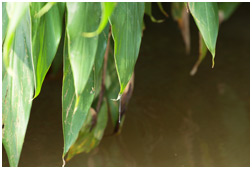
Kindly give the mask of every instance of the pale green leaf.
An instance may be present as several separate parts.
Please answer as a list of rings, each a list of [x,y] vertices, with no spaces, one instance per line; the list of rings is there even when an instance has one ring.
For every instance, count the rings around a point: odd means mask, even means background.
[[[5,38],[8,24],[8,19],[9,21],[6,8],[6,2],[2,2],[2,44]]]
[[[62,107],[63,115],[62,113],[63,119],[62,117],[63,122],[64,148],[63,156],[65,156],[71,146],[76,140],[81,127],[86,119],[89,110],[93,101],[94,97],[93,86],[94,88],[94,74],[92,70],[91,73],[89,77],[85,88],[81,94],[77,97],[75,93],[75,88],[73,79],[73,75],[71,65],[69,59],[68,52],[68,40],[66,36],[65,38],[64,49],[64,57],[63,55],[64,65],[63,87],[62,92]]]
[[[215,54],[216,44],[218,33],[219,26],[218,7],[217,2],[189,2],[189,7],[190,11],[201,34],[208,49],[211,53],[213,58],[212,61],[212,68],[214,65],[214,60]]]
[[[13,73],[13,71],[10,67],[9,69],[9,54],[14,38],[14,36],[16,28],[20,22],[20,21],[24,15],[26,13],[29,6],[29,3],[27,2],[7,2],[6,7],[7,14],[9,19],[6,33],[5,42],[3,48],[3,61],[7,71],[10,73]]]
[[[5,71],[2,81],[2,107],[3,105],[2,114],[2,123],[3,121],[2,138],[3,144],[8,156],[10,166],[17,166],[19,161],[20,156],[24,140],[27,126],[30,114],[34,89],[34,83],[32,63],[31,48],[32,44],[31,39],[31,28],[30,17],[28,8],[27,7],[24,15],[16,29],[13,33],[13,42],[10,47],[10,51],[8,57],[10,58],[8,64],[12,70],[13,74],[9,74]]]
[[[112,34],[114,41],[114,54],[117,71],[120,83],[120,92],[118,98],[121,96],[133,73],[136,61],[138,57],[141,42],[142,34],[142,24],[144,12],[144,3],[133,2],[127,3],[121,2],[117,4],[117,5],[110,19],[110,21],[112,28]]]
[[[66,30],[68,38],[68,44],[69,56],[71,65],[73,72],[74,83],[75,87],[75,91],[77,95],[80,95],[84,89],[88,81],[94,62],[98,44],[98,36],[90,38],[84,37],[82,35],[83,32],[92,32],[96,30],[99,25],[100,21],[101,13],[101,8],[100,3],[96,2],[87,2],[73,3],[67,2],[67,23]]]
[[[58,3],[53,6],[47,13],[40,17],[36,17],[37,13],[47,4],[43,2],[33,2],[30,6],[31,15],[32,19],[32,46],[33,58],[34,76],[36,80],[35,87],[36,89],[34,98],[38,96],[41,90],[42,84],[56,54],[59,43],[61,38],[63,22],[63,17],[64,13],[65,5],[64,3]]]

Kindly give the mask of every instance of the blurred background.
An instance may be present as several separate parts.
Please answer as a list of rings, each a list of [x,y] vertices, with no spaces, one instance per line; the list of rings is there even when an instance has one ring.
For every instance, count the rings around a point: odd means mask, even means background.
[[[110,135],[112,128],[111,122],[107,128],[104,137],[99,146],[87,154],[79,154],[67,163],[66,166],[186,166],[250,166],[250,161],[250,3],[242,3],[231,17],[220,26],[217,44],[215,63],[215,68],[211,69],[211,56],[209,52],[200,66],[195,76],[190,76],[190,71],[198,58],[198,29],[190,15],[191,47],[191,53],[187,56],[183,40],[177,23],[171,17],[170,3],[163,3],[164,8],[170,16],[162,23],[153,23],[148,16],[145,16],[145,29],[138,61],[135,70],[135,82],[134,91],[127,110],[123,128],[120,135]],[[41,93],[33,102],[30,119],[20,161],[18,166],[62,166],[63,141],[61,107],[62,68],[56,75],[51,71],[44,82]],[[165,18],[159,10],[155,2],[153,5],[153,15],[159,19]],[[3,166],[8,166],[8,160],[3,146]]]

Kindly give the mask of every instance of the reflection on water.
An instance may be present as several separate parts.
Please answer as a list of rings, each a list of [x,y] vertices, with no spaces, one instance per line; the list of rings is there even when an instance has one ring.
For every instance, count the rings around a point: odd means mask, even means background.
[[[81,154],[73,158],[66,166],[249,166],[249,116],[249,15],[246,6],[245,10],[239,9],[234,16],[220,27],[220,33],[218,40],[216,60],[216,67],[211,70],[211,58],[209,53],[200,67],[197,74],[193,77],[189,76],[189,72],[197,58],[197,33],[195,25],[192,25],[192,54],[187,56],[184,48],[182,38],[175,22],[170,19],[162,24],[146,23],[147,28],[144,35],[140,56],[136,67],[135,78],[135,89],[127,111],[126,117],[121,135],[115,136],[109,136],[111,128],[106,131],[106,135],[99,146],[88,154]],[[44,84],[41,94],[34,102],[24,146],[20,161],[20,166],[62,166],[61,155],[63,148],[63,140],[61,122],[61,79],[47,80]],[[3,166],[7,166],[7,159],[4,152],[3,159]]]

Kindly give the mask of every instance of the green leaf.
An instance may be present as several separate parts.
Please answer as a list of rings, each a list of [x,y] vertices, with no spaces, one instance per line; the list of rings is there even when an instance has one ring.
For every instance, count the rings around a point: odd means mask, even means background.
[[[93,37],[101,33],[106,26],[108,22],[108,20],[112,13],[116,5],[116,2],[101,2],[102,12],[102,16],[101,21],[99,25],[99,26],[96,31],[92,32],[85,32],[84,31],[83,36],[88,37]]]
[[[117,74],[116,69],[114,58],[112,53],[110,53],[108,57],[108,59],[105,84],[106,90],[106,97],[108,101],[109,109],[109,111],[111,115],[112,123],[115,129],[119,116],[119,102],[117,102],[111,99],[115,99],[120,91],[120,85]]]
[[[185,7],[184,3],[182,2],[172,2],[171,7],[171,12],[173,19],[177,21],[181,19],[182,19],[182,14],[183,10]]]
[[[39,18],[35,15],[43,8],[46,3],[42,2],[35,2],[30,4],[30,8],[32,20],[32,46],[33,58],[34,76],[36,80],[35,87],[36,89],[34,98],[38,96],[41,90],[42,84],[56,54],[59,43],[61,38],[63,22],[63,17],[64,13],[65,5],[64,3],[58,3],[53,6],[49,11]]]
[[[160,23],[164,21],[165,20],[156,20],[152,15],[152,2],[145,2],[145,13],[149,16],[152,21],[153,22]]]
[[[34,89],[34,83],[32,63],[31,48],[32,44],[31,39],[31,30],[30,15],[27,7],[24,16],[20,21],[20,24],[17,26],[16,31],[13,32],[13,43],[10,47],[10,51],[8,57],[10,58],[8,64],[13,71],[12,75],[5,71],[2,81],[2,102],[3,110],[2,118],[3,122],[2,137],[3,144],[8,156],[10,166],[17,166],[18,164],[25,136],[27,126],[30,114]]]
[[[199,31],[199,56],[197,61],[193,67],[190,73],[191,76],[194,76],[196,73],[199,66],[205,57],[207,53],[207,48],[205,44],[201,34],[200,33]]]
[[[218,6],[220,15],[223,16],[223,20],[227,20],[233,13],[240,4],[240,2],[218,2]]]
[[[162,5],[162,2],[157,2],[159,8],[162,13],[167,17],[168,17],[168,15],[166,11],[164,9]]]
[[[101,89],[102,73],[102,70],[104,61],[104,57],[107,46],[108,37],[109,29],[109,24],[107,24],[107,25],[100,35],[99,36],[97,51],[96,53],[94,67],[94,84],[95,96],[96,98],[99,94]]]
[[[218,34],[219,24],[218,10],[218,6],[216,2],[189,2],[189,8],[191,13],[202,36],[207,47],[211,53],[213,58],[212,61],[212,67],[214,67],[214,61],[216,45],[217,38]]]
[[[89,38],[82,36],[82,32],[91,32],[96,30],[99,25],[101,16],[100,3],[92,2],[83,2],[79,3],[67,3],[67,23],[66,30],[68,38],[68,49],[70,61],[73,72],[74,81],[76,94],[80,95],[84,89],[88,81],[90,73],[93,67],[94,62],[98,44],[98,36],[93,37]]]
[[[8,2],[6,6],[8,16],[9,20],[6,34],[5,42],[3,48],[3,61],[7,71],[12,74],[13,72],[14,71],[10,68],[9,67],[10,60],[9,55],[10,49],[11,49],[14,38],[14,36],[16,28],[20,22],[20,21],[24,15],[26,13],[29,6],[29,3],[27,2]]]
[[[6,2],[2,2],[2,44],[4,40],[6,35],[8,23],[9,18],[8,20],[8,18],[6,6]]]
[[[78,138],[74,144],[72,145],[70,149],[67,157],[67,161],[68,161],[76,155],[80,153],[84,152],[88,153],[96,147],[98,146],[103,136],[107,123],[108,119],[107,108],[107,104],[106,100],[104,100],[100,110],[98,113],[97,123],[94,128],[90,131],[92,124],[92,117],[96,115],[97,114],[93,108],[90,109],[88,115],[88,116],[81,129],[79,133]]]
[[[64,148],[63,156],[65,156],[71,146],[76,140],[78,136],[78,134],[83,124],[86,119],[87,115],[93,101],[94,97],[93,86],[94,88],[94,73],[92,70],[90,75],[85,88],[81,94],[77,97],[75,92],[75,88],[74,83],[72,70],[68,54],[69,53],[68,48],[68,44],[69,44],[67,36],[65,37],[64,50],[64,57],[63,55],[64,67],[63,85],[62,94],[62,100],[63,122]]]
[[[123,92],[131,77],[134,70],[135,64],[138,57],[141,42],[142,34],[142,24],[144,12],[144,3],[139,3],[135,2],[131,3],[126,3],[120,2],[115,9],[110,19],[110,21],[112,28],[112,34],[114,41],[114,54],[116,65],[118,75],[120,83],[120,92],[117,99],[119,99]]]

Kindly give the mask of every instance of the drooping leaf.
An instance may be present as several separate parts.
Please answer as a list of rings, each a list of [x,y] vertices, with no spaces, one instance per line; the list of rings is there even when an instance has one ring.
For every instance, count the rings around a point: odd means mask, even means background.
[[[116,2],[101,2],[102,12],[102,16],[101,21],[99,25],[99,26],[96,31],[92,32],[85,32],[84,31],[83,36],[88,37],[93,37],[101,33],[106,26],[108,22],[108,20],[112,13],[116,5]]]
[[[5,42],[3,46],[3,61],[6,69],[9,73],[13,73],[13,71],[9,66],[10,61],[9,60],[9,53],[11,49],[14,38],[14,36],[16,28],[20,22],[20,21],[24,15],[26,13],[29,6],[29,3],[27,2],[7,2],[6,7],[7,14],[9,19],[6,33]]]
[[[135,64],[138,57],[141,42],[142,34],[142,24],[144,12],[144,3],[136,3],[138,2],[130,3],[126,3],[120,2],[122,3],[118,3],[110,19],[110,21],[112,28],[112,34],[114,41],[114,54],[117,71],[120,83],[120,92],[117,99],[119,99],[127,85],[131,77],[134,70]]]
[[[212,61],[212,67],[214,67],[214,60],[215,54],[216,44],[218,33],[219,26],[218,7],[217,2],[189,2],[189,8],[192,15],[199,30],[202,35],[204,41],[208,49],[211,53],[213,58]]]
[[[107,25],[100,35],[99,36],[97,51],[96,53],[94,67],[94,84],[95,96],[96,98],[99,94],[101,89],[102,75],[102,70],[104,61],[104,57],[107,46],[108,38],[109,28],[109,24],[107,24]]]
[[[93,37],[89,38],[82,36],[82,32],[92,32],[96,30],[100,23],[101,11],[100,3],[96,2],[81,2],[75,3],[67,2],[67,23],[66,30],[68,38],[68,49],[71,66],[72,67],[76,94],[80,95],[83,91],[88,81],[94,62],[98,44],[98,36]]]
[[[187,11],[186,7],[183,2],[173,2],[171,8],[173,19],[177,21],[182,34],[183,39],[186,47],[186,53],[189,54],[190,52],[190,26],[189,15]]]
[[[105,84],[106,90],[106,97],[108,101],[109,108],[109,112],[111,115],[112,123],[115,129],[119,116],[119,102],[112,100],[113,99],[117,97],[117,96],[120,91],[120,85],[117,74],[116,69],[113,53],[111,52],[108,57],[108,64],[107,68]]]
[[[6,2],[2,2],[2,44],[5,38],[8,24],[8,20],[10,20],[8,18],[6,6]]]
[[[155,19],[152,15],[152,2],[145,2],[145,13],[149,16],[152,21],[153,22],[160,23],[164,21],[165,20],[159,20]]]
[[[197,61],[193,67],[190,73],[191,76],[195,75],[199,66],[200,65],[202,61],[205,57],[207,53],[207,48],[205,44],[201,34],[200,33],[199,31],[199,56]]]
[[[42,17],[37,17],[37,13],[43,8],[46,3],[44,2],[33,2],[30,6],[31,15],[32,19],[32,46],[33,58],[34,76],[36,80],[35,87],[36,87],[35,94],[34,98],[38,96],[41,90],[42,84],[56,54],[59,43],[61,38],[63,22],[63,18],[65,6],[65,3],[57,3],[46,13]]]
[[[120,101],[115,101],[111,99],[115,98],[120,90],[120,86],[118,78],[116,72],[115,61],[114,61],[112,53],[111,53],[108,58],[108,66],[105,84],[106,88],[106,97],[108,101],[109,109],[109,113],[111,114],[111,118],[114,129],[114,133],[120,133],[125,117],[125,112],[130,99],[133,91],[134,81],[134,74],[131,78],[130,81],[127,85]]]
[[[162,13],[167,17],[168,17],[168,15],[166,11],[164,9],[161,2],[157,2],[159,8]]]
[[[72,70],[68,54],[69,53],[68,48],[68,44],[69,44],[67,36],[65,37],[64,48],[64,54],[63,58],[64,62],[64,66],[63,71],[64,69],[62,96],[62,110],[63,112],[62,117],[63,115],[62,121],[63,125],[64,145],[64,149],[63,156],[65,156],[71,146],[76,140],[79,132],[83,123],[86,119],[89,110],[93,101],[94,95],[93,89],[94,85],[94,73],[92,70],[84,90],[83,91],[78,97],[76,96]]]
[[[19,161],[20,156],[24,140],[27,126],[30,114],[34,89],[34,82],[32,62],[31,45],[32,47],[31,36],[31,30],[30,15],[27,7],[24,15],[16,29],[13,33],[13,42],[10,47],[10,51],[8,56],[10,59],[8,64],[13,71],[12,75],[5,71],[2,81],[2,104],[3,108],[2,121],[2,138],[3,144],[8,156],[10,166],[17,166]]]
[[[230,17],[240,4],[240,2],[218,2],[218,6],[220,19],[221,22],[226,20]]]
[[[98,146],[103,136],[107,123],[108,119],[107,108],[107,104],[106,100],[104,100],[100,110],[98,113],[98,117],[96,126],[90,131],[90,129],[92,125],[92,116],[97,114],[93,108],[90,109],[86,120],[85,121],[79,133],[78,137],[76,141],[71,147],[69,150],[69,152],[66,161],[68,161],[76,155],[80,153],[84,152],[88,153],[96,147]]]

